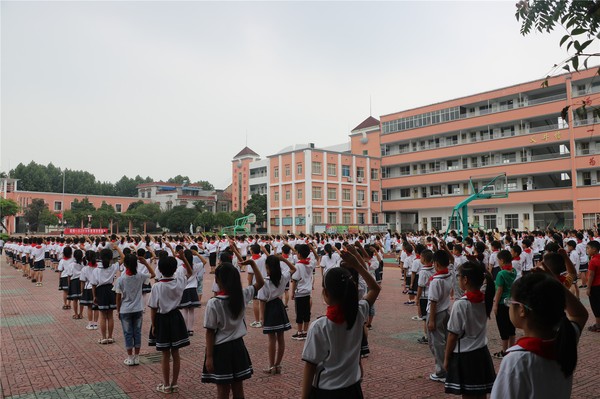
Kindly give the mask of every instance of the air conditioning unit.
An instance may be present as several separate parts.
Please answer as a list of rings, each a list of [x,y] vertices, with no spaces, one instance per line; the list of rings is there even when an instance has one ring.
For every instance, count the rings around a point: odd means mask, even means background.
[[[357,207],[362,207],[363,205],[363,201],[361,200],[357,200]]]
[[[357,180],[358,183],[362,183],[363,182],[363,178],[362,177],[358,177]]]
[[[348,176],[347,175],[347,180],[348,182],[352,182],[352,177]]]

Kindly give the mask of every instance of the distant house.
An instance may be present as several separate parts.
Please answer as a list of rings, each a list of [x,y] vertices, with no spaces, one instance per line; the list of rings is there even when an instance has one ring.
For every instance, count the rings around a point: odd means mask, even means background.
[[[231,198],[230,189],[220,190],[204,190],[200,184],[185,184],[171,183],[159,181],[159,182],[144,183],[137,186],[138,192],[137,198],[143,200],[148,200],[154,203],[158,203],[162,211],[166,211],[178,206],[185,206],[189,208],[194,208],[196,202],[201,201],[204,210],[215,213],[218,212],[231,212]]]

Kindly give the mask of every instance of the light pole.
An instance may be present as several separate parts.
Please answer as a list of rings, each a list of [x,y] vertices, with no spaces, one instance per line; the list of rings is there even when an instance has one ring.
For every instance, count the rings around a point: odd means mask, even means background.
[[[64,229],[64,220],[65,204],[64,200],[65,188],[65,178],[66,170],[63,170],[63,177],[62,196],[62,202],[61,223]]]

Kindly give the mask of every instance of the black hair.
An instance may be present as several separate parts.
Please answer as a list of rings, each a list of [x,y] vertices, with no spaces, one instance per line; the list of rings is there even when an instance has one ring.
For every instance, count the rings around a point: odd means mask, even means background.
[[[512,246],[511,245],[511,250],[517,254],[517,256],[520,256],[522,252],[522,248],[518,245],[516,244]]]
[[[137,274],[137,265],[138,263],[137,256],[133,254],[129,254],[124,256],[124,265],[129,272],[130,273],[134,275]]]
[[[479,241],[475,243],[475,252],[476,250],[478,254],[484,254],[487,248],[484,242],[480,241]]]
[[[559,248],[559,245],[555,242],[549,242],[545,247],[545,252],[558,252]]]
[[[600,242],[593,240],[589,241],[586,245],[593,249],[597,252],[600,252]]]
[[[184,256],[187,260],[190,266],[194,265],[193,264],[193,255],[191,250],[187,249],[183,252]]]
[[[347,325],[347,330],[351,329],[355,323],[358,311],[358,289],[357,284],[348,269],[341,267],[337,267],[329,270],[325,276],[324,281],[324,288],[333,302],[341,306]]]
[[[132,253],[131,249],[127,247],[128,248],[123,248],[123,251],[122,251],[124,255],[128,255]]]
[[[493,240],[495,241],[492,241],[491,245],[493,249],[499,250],[502,246],[501,242],[497,240]]]
[[[159,258],[158,264],[158,268],[161,274],[165,277],[172,277],[175,272],[177,268],[177,261],[174,257],[170,256],[167,256],[160,259]]]
[[[82,264],[84,255],[82,250],[76,249],[73,254],[74,259],[77,264]]]
[[[324,249],[325,253],[326,252],[330,259],[331,259],[333,254],[333,250],[331,244],[327,243],[329,244],[325,244]]]
[[[257,244],[253,244],[250,246],[250,250],[252,254],[260,254],[261,250],[260,247],[261,246]]]
[[[415,253],[420,256],[421,254],[426,248],[423,244],[419,243],[415,245]]]
[[[113,254],[111,249],[105,248],[100,252],[100,258],[102,265],[103,268],[107,268],[110,267],[112,259]]]
[[[282,253],[288,255],[290,254],[292,248],[289,245],[285,244],[282,248]]]
[[[549,252],[543,255],[543,262],[553,273],[557,275],[561,275],[566,269],[565,261],[562,255],[553,252]]]
[[[230,263],[224,263],[215,270],[215,277],[219,285],[229,296],[227,306],[231,313],[234,319],[236,319],[242,314],[244,307],[243,291],[239,273],[237,269]]]
[[[306,244],[299,244],[297,250],[299,255],[304,259],[308,258],[310,254],[311,251],[309,246]]]
[[[231,252],[227,251],[224,251],[220,253],[219,258],[220,262],[223,263],[232,263],[233,255]]]
[[[566,304],[566,299],[563,287],[559,281],[545,273],[530,273],[514,281],[511,291],[512,298],[527,306],[525,310],[528,320],[535,326],[542,330],[551,331],[556,331],[555,345],[556,359],[560,366],[563,373],[567,378],[572,375],[577,363],[577,338],[575,330],[571,324],[564,311]]]
[[[73,252],[72,248],[70,246],[66,246],[63,250],[63,256],[66,258],[70,258],[72,256]],[[111,253],[111,258],[112,256],[112,251]]]
[[[485,299],[486,313],[489,318],[493,305],[495,293],[495,285],[493,277],[486,269],[482,263],[473,261],[468,261],[460,266],[460,274],[468,279],[469,283],[473,288],[480,289],[485,281],[486,285],[485,292]]]
[[[96,263],[96,253],[95,251],[88,250],[85,254],[86,260],[88,264],[92,264],[95,265]]]
[[[266,265],[269,269],[269,278],[272,283],[278,288],[281,281],[282,275],[280,261],[278,257],[274,255],[269,255],[266,259]]]
[[[143,248],[139,248],[136,252],[137,256],[139,256],[144,257],[146,253],[146,250]]]
[[[511,265],[512,263],[512,254],[507,250],[500,250],[497,255],[497,259],[502,260],[504,264]]]
[[[530,239],[527,238],[522,240],[522,245],[526,246],[527,248],[531,247],[532,243]]]
[[[442,250],[437,250],[433,255],[433,262],[437,263],[441,266],[445,268],[449,266],[450,262],[450,257],[448,253],[446,251]]]
[[[456,251],[460,254],[462,254],[463,250],[463,248],[461,244],[455,243],[454,242],[453,249]]]
[[[431,264],[433,260],[433,251],[426,249],[421,253],[421,257],[422,261],[426,264]]]

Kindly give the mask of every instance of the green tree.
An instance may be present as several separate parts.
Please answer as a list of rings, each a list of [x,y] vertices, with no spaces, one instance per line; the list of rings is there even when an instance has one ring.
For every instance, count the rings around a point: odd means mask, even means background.
[[[253,212],[256,216],[256,224],[261,224],[266,221],[267,211],[267,196],[264,194],[254,194],[247,203],[247,204],[244,210],[245,216]]]
[[[216,225],[215,215],[213,213],[209,212],[204,212],[200,214],[199,214],[197,218],[195,220],[195,225],[201,226],[202,227],[204,231],[211,231]]]
[[[45,207],[41,212],[39,218],[39,222],[41,225],[48,226],[55,226],[59,224],[59,219],[57,215],[49,210],[47,206],[46,208]]]
[[[34,198],[28,206],[24,210],[24,217],[29,226],[29,230],[36,232],[43,224],[42,218],[44,215],[44,211],[49,212],[48,206],[43,199],[38,198]]]
[[[70,210],[66,210],[64,213],[64,218],[67,222],[69,224],[73,226],[77,226],[81,225],[81,222],[87,223],[88,219],[88,215],[93,215],[96,209],[92,203],[90,203],[88,198],[85,198],[80,201],[76,199],[73,202]]]
[[[231,214],[226,212],[219,212],[214,215],[215,225],[220,228],[233,225],[234,221],[234,220]]]
[[[203,190],[211,191],[215,190],[214,185],[207,181],[203,180],[200,180],[195,183],[196,184],[200,185]]]
[[[0,197],[0,223],[3,229],[7,231],[6,225],[4,223],[4,217],[15,216],[19,211],[19,205],[13,200]]]
[[[196,200],[198,201],[193,201],[194,208],[200,213],[201,213],[207,210],[206,203],[206,202],[202,200]]]
[[[135,206],[130,208],[123,214],[127,219],[132,221],[135,228],[142,229],[145,222],[147,231],[151,231],[155,229],[161,213],[160,207],[158,203],[144,203],[141,201],[136,202],[130,205],[138,204]]]
[[[116,221],[117,215],[113,206],[103,201],[100,207],[92,213],[92,227],[105,227],[109,225],[111,221]]]
[[[169,178],[167,182],[169,183],[182,184],[185,182],[190,182],[190,180],[188,176],[187,176],[178,175],[173,178]]]
[[[184,206],[177,206],[172,209],[161,214],[159,218],[159,222],[161,226],[166,227],[173,232],[189,232],[189,228],[190,224],[195,222],[196,218],[198,217],[198,213],[195,209],[191,208],[187,208]]]

